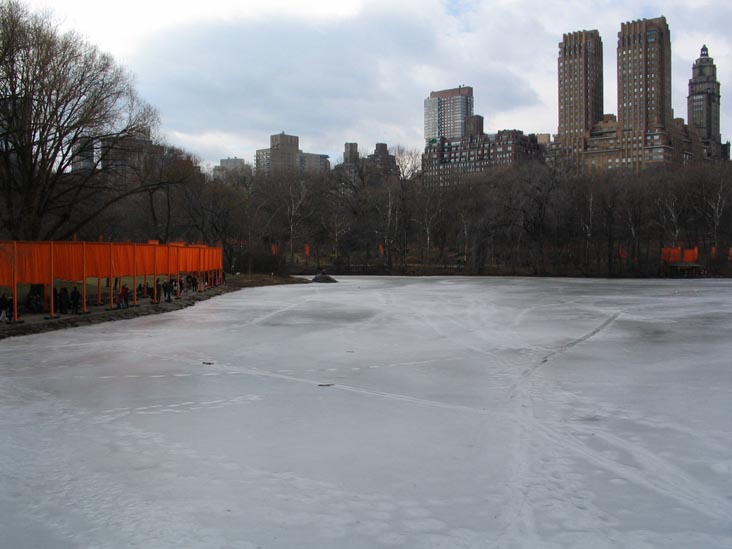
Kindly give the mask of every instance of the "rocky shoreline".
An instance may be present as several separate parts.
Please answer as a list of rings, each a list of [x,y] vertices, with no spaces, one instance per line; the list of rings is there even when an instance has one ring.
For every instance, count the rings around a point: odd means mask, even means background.
[[[250,287],[256,287],[287,284],[308,283],[305,279],[300,278],[254,274],[250,276],[246,275],[229,275],[225,284],[209,289],[204,292],[186,296],[168,302],[162,301],[156,304],[151,303],[149,298],[138,300],[138,306],[125,309],[108,309],[107,304],[89,306],[89,314],[67,314],[54,319],[47,318],[46,314],[21,314],[21,323],[0,323],[0,339],[11,337],[95,324],[169,312],[192,306],[199,302],[216,296]]]

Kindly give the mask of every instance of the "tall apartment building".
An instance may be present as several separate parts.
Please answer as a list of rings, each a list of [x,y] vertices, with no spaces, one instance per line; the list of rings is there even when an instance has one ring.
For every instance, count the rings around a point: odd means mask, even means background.
[[[308,173],[312,174],[329,172],[330,168],[330,163],[328,155],[312,153],[307,153],[301,152],[298,157],[298,166],[301,173]]]
[[[483,117],[475,115],[467,119],[469,130],[464,137],[450,139],[443,137],[432,140],[428,143],[422,156],[422,171],[425,183],[429,185],[440,185],[444,186],[458,184],[498,166],[509,166],[532,159],[541,159],[543,153],[534,134],[526,135],[518,130],[503,130],[493,134],[484,134],[483,129]]]
[[[584,151],[587,140],[594,125],[603,119],[603,46],[598,30],[572,32],[563,35],[563,40],[559,45],[558,70],[559,93],[558,100],[559,124],[558,133],[563,136],[562,146],[566,152],[571,154]]]
[[[344,152],[344,158],[343,160],[344,164],[357,164],[360,158],[358,150],[358,143],[345,143]]]
[[[252,170],[250,165],[243,159],[235,157],[233,158],[221,159],[219,165],[213,167],[212,176],[214,180],[229,182],[233,182],[238,179],[252,177]]]
[[[91,138],[81,138],[74,147],[73,156],[71,167],[71,172],[90,172],[96,169],[95,154],[95,141]]]
[[[159,155],[160,147],[153,144],[149,128],[142,128],[136,132],[120,138],[105,138],[100,140],[99,152],[100,156],[99,161],[100,169],[107,174],[125,179],[138,175],[146,155],[151,156]]]
[[[687,99],[687,118],[689,126],[699,134],[703,144],[705,156],[714,158],[722,155],[722,150],[720,130],[720,84],[717,78],[716,66],[713,59],[709,55],[708,49],[705,44],[701,49],[700,57],[696,60],[692,68],[692,77],[689,81],[689,93]]]
[[[618,34],[617,57],[617,99],[618,141],[620,160],[619,164],[634,168],[644,167],[650,164],[670,162],[674,159],[674,144],[678,150],[682,143],[673,143],[672,133],[676,130],[672,106],[671,55],[670,31],[665,16],[623,23]]]
[[[458,138],[465,136],[465,118],[473,115],[473,88],[469,86],[460,86],[456,88],[431,92],[429,97],[424,100],[424,135],[427,142],[441,137]]]
[[[255,163],[256,173],[267,177],[286,174],[322,173],[331,169],[328,155],[304,153],[299,149],[299,137],[282,133],[270,136],[270,148],[256,150]]]
[[[385,178],[399,177],[400,171],[395,156],[389,153],[387,143],[376,143],[374,153],[362,158],[358,152],[358,145],[354,143],[345,143],[343,164],[336,166],[336,170],[352,183],[365,185],[378,184],[382,183]]]
[[[400,169],[397,163],[395,155],[389,154],[387,143],[376,143],[374,153],[368,156],[365,160],[366,164],[385,176],[400,177]]]
[[[617,51],[617,115],[600,115],[590,98],[596,98],[598,81],[588,78],[588,74],[603,74],[595,67],[602,59],[588,59],[590,41],[599,42],[598,31],[584,31],[564,35],[559,54],[559,131],[551,154],[574,155],[587,166],[606,169],[643,169],[657,165],[680,164],[704,158],[722,159],[724,148],[712,146],[712,136],[706,154],[699,136],[709,128],[719,128],[719,97],[716,70],[712,62],[700,58],[694,66],[689,95],[690,125],[674,117],[672,105],[671,56],[670,30],[664,16],[623,23],[618,34]],[[698,115],[699,125],[694,123],[693,104],[702,105],[706,102],[711,108]],[[705,115],[710,122],[700,122]]]

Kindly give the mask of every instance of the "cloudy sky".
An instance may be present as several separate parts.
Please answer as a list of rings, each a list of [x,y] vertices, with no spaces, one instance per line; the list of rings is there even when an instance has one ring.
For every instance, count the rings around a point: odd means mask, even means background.
[[[616,40],[621,22],[665,15],[672,32],[673,104],[676,116],[686,118],[687,81],[702,44],[706,44],[717,65],[722,88],[722,140],[731,139],[732,82],[732,0],[207,0],[127,0],[123,3],[94,0],[30,0],[31,8],[50,10],[63,29],[74,29],[125,64],[135,75],[139,91],[161,114],[163,135],[169,143],[186,148],[208,163],[234,155],[252,162],[255,150],[269,146],[269,134],[283,132],[298,135],[303,151],[330,154],[332,163],[342,159],[344,142],[357,142],[362,153],[372,152],[376,141],[418,149],[423,146],[423,100],[432,91],[464,84],[474,87],[475,113],[484,116],[486,133],[514,127],[525,132],[556,133],[557,124],[557,45],[566,31],[598,29],[604,42],[605,112],[616,113]]]

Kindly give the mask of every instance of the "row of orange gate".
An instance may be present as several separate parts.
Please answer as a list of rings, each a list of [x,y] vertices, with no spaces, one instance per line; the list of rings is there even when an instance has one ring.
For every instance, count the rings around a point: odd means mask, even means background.
[[[700,254],[698,247],[691,248],[671,247],[665,247],[661,249],[661,260],[668,264],[681,263],[698,263]],[[732,262],[732,246],[727,250],[723,249],[719,249],[714,245],[707,251],[709,259],[715,261],[719,259],[723,259],[726,252],[728,262]]]
[[[56,280],[79,282],[82,289],[82,304],[86,313],[86,279],[96,277],[100,293],[102,279],[132,277],[132,295],[136,303],[137,278],[145,279],[145,286],[149,276],[154,281],[160,276],[180,278],[181,273],[194,275],[202,281],[198,290],[203,291],[205,287],[219,284],[223,276],[223,248],[181,243],[158,244],[154,240],[145,244],[97,242],[54,242],[0,241],[0,286],[11,288],[13,299],[12,320],[18,321],[18,301],[17,288],[19,284],[38,284],[49,285],[52,296]],[[50,316],[54,316],[54,300],[50,298]],[[110,283],[110,307],[113,307],[113,289]],[[152,291],[157,292],[155,283]]]

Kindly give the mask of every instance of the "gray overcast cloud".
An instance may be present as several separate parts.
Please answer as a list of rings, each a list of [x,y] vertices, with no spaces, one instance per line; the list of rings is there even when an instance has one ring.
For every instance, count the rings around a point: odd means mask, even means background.
[[[422,103],[430,91],[464,84],[474,87],[476,114],[484,115],[487,132],[513,127],[529,132],[555,133],[557,124],[556,54],[563,32],[598,28],[604,41],[605,112],[616,113],[615,64],[616,36],[622,22],[665,14],[671,30],[673,58],[673,103],[676,116],[686,118],[687,81],[702,44],[707,44],[717,65],[722,88],[722,137],[729,140],[731,104],[726,99],[728,86],[732,86],[732,44],[728,31],[732,24],[732,2],[720,0],[674,1],[445,0],[357,1],[298,3],[290,1],[250,2],[210,1],[204,13],[194,3],[158,1],[136,33],[123,28],[146,16],[145,3],[134,0],[129,8],[138,12],[126,19],[84,0],[71,0],[51,8],[62,21],[117,57],[135,73],[141,95],[161,111],[162,132],[170,143],[182,146],[209,162],[233,155],[252,161],[255,150],[269,146],[269,135],[282,131],[299,136],[303,151],[329,154],[333,163],[341,158],[344,142],[358,141],[361,153],[371,152],[376,142],[422,148]]]

